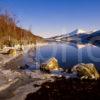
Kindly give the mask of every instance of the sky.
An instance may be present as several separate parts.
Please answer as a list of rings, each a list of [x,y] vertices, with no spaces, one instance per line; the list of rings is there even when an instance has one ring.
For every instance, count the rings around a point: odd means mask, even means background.
[[[49,37],[57,35],[65,34],[79,28],[87,31],[96,30],[94,29],[99,30],[100,28],[100,0],[0,0],[0,11],[2,11],[6,10],[15,15],[16,15],[16,19],[20,21],[18,25],[22,27],[27,29],[31,29],[32,33],[43,37]]]

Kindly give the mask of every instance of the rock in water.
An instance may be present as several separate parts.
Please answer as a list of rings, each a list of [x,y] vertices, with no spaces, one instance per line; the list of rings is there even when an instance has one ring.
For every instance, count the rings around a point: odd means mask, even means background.
[[[42,64],[40,69],[43,71],[50,71],[59,70],[60,67],[59,67],[57,59],[53,57],[54,58],[50,58],[47,62]]]
[[[98,79],[99,78],[99,74],[94,65],[94,64],[89,63],[91,64],[86,64],[82,63],[80,64],[79,64],[73,67],[72,70],[73,73],[78,73],[76,74],[80,77],[78,78],[85,79]]]

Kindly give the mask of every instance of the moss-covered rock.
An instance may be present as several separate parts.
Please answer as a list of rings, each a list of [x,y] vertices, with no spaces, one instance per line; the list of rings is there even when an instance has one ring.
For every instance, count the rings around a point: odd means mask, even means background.
[[[99,78],[99,74],[94,65],[95,64],[86,64],[83,63],[79,64],[73,67],[72,70],[73,73],[77,73],[78,77],[82,79],[98,79]]]

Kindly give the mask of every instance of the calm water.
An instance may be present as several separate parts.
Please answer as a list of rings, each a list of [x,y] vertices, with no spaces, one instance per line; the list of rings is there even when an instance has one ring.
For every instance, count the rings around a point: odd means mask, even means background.
[[[100,65],[100,47],[99,47],[92,45],[87,45],[89,46],[85,45],[81,46],[76,44],[68,43],[51,43],[47,45],[42,47],[38,47],[36,50],[36,57],[39,62],[42,63],[51,58],[51,57],[55,57],[58,61],[60,66],[63,67],[67,67],[65,68],[71,67],[79,63],[93,63],[97,66],[96,67],[100,69],[99,67]]]

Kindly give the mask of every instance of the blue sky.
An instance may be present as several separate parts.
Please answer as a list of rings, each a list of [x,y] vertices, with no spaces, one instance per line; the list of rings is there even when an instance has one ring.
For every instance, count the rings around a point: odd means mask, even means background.
[[[63,34],[74,30],[75,29],[79,28],[87,30],[87,31],[96,29],[100,29],[100,0],[0,0],[0,9],[2,10],[6,10],[6,9],[17,16],[17,19],[20,20],[20,24],[18,24],[24,28],[28,29],[31,27],[33,34],[39,35],[45,37],[49,37],[51,36]]]

